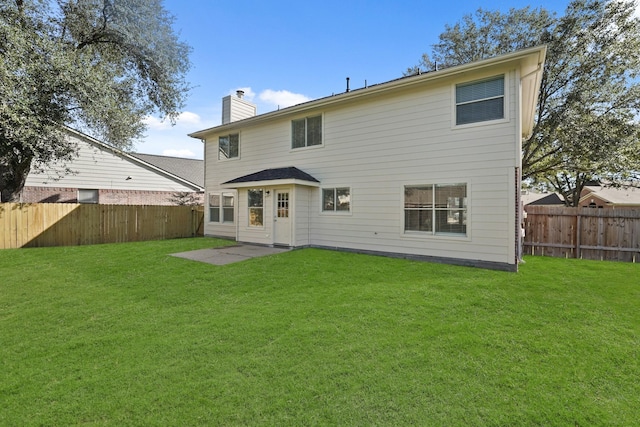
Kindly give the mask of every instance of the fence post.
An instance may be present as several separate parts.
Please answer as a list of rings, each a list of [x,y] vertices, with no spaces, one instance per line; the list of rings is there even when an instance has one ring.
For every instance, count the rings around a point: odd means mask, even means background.
[[[581,219],[582,217],[579,210],[577,210],[576,213],[577,218],[576,219],[576,257],[577,259],[581,259],[581,249],[580,245],[581,241],[581,227],[582,227],[581,223]]]

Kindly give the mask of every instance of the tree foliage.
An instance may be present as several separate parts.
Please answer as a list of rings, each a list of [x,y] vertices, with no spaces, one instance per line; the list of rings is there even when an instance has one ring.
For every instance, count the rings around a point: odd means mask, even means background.
[[[188,86],[184,79],[190,65],[188,57],[190,48],[179,40],[172,28],[173,18],[165,11],[160,0],[11,0],[0,3],[0,93],[0,188],[3,201],[14,200],[21,190],[30,169],[54,161],[63,162],[71,160],[77,153],[77,149],[66,136],[63,127],[68,126],[89,134],[117,148],[126,149],[147,130],[141,119],[148,115],[156,114],[174,121],[183,105]]]
[[[446,67],[486,58],[545,43],[548,49],[533,133],[523,143],[523,178],[539,186],[551,187],[562,194],[569,205],[577,205],[580,192],[587,182],[597,180],[614,185],[627,185],[638,181],[640,168],[640,127],[637,120],[640,107],[640,21],[634,16],[635,2],[626,0],[573,0],[560,18],[541,8],[511,9],[507,14],[479,9],[475,14],[465,16],[453,26],[446,26],[437,43],[433,45],[431,55],[424,54],[419,66],[408,69],[408,74],[420,67]]]

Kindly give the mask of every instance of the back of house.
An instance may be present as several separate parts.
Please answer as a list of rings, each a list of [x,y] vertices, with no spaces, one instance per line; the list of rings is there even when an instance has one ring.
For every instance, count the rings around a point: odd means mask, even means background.
[[[260,115],[236,115],[236,120],[189,135],[205,142],[207,208],[205,234],[258,244],[297,247],[322,247],[516,271],[520,244],[521,206],[520,202],[521,140],[531,133],[546,50],[541,46],[469,64],[397,79],[389,82],[347,92]]]

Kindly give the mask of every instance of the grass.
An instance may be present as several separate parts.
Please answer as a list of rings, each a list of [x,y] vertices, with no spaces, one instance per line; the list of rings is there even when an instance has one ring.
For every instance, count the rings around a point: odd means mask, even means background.
[[[299,250],[221,267],[167,256],[171,253],[225,244],[220,240],[201,238],[126,244],[0,251],[0,425],[270,425],[510,425],[582,426],[601,425],[635,425],[640,417],[640,265],[530,257],[517,274],[311,249]]]

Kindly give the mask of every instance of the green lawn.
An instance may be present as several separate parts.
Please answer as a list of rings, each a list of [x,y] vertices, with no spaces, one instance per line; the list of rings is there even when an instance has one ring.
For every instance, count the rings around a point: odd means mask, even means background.
[[[318,425],[554,426],[637,425],[640,415],[640,265],[530,257],[517,274],[311,249],[299,250],[221,267],[167,256],[172,253],[224,244],[221,240],[202,238],[156,242],[0,251],[0,425],[142,425],[146,426],[243,425],[285,426]]]

